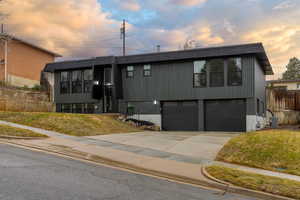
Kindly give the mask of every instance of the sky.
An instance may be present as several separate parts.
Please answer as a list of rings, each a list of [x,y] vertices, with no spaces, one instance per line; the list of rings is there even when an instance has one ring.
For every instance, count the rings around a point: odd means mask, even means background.
[[[120,27],[123,19],[126,19],[127,32],[126,37],[128,54],[137,54],[157,51],[155,46],[160,45],[162,51],[183,49],[184,44],[188,41],[196,47],[204,47],[259,42],[263,42],[275,73],[270,79],[275,79],[280,77],[291,57],[300,57],[300,0],[50,0],[4,0],[0,5],[0,12],[6,14],[1,19],[5,26],[5,31],[16,36],[63,55],[63,59],[80,59],[88,57],[111,55],[122,55],[122,41],[120,37]]]

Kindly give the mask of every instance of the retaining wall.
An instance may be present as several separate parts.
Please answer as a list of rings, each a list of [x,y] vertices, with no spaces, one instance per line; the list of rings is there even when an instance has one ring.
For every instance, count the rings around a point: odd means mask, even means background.
[[[43,92],[39,92],[27,90],[23,90],[19,89],[0,86],[0,111],[9,111],[30,112],[51,112],[55,110],[54,108],[54,104],[50,101],[48,94]]]

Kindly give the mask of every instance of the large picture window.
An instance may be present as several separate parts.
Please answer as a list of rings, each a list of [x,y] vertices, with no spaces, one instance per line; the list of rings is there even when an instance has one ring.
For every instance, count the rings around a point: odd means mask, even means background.
[[[76,71],[73,71],[72,74],[72,93],[82,93],[82,71],[78,71],[80,70]]]
[[[238,86],[242,85],[242,59],[240,58],[232,58],[228,59],[228,85],[231,86]]]
[[[61,72],[60,75],[60,93],[62,94],[66,94],[70,93],[70,85],[69,76],[69,72]]]
[[[86,70],[83,71],[84,85],[84,93],[90,93],[92,92],[93,80],[93,71],[90,69]]]
[[[134,67],[132,66],[127,66],[126,71],[126,77],[129,78],[133,78],[134,76]]]
[[[207,86],[207,82],[206,69],[207,68],[206,61],[195,61],[194,64],[194,69],[193,82],[193,86],[196,87],[205,87]]]
[[[210,87],[220,87],[224,86],[224,60],[222,59],[211,59],[213,60],[209,60],[210,80]]]

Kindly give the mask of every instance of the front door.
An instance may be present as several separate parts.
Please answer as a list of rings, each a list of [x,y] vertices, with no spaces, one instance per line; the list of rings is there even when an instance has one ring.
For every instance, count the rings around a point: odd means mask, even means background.
[[[104,68],[104,79],[103,77],[104,83],[104,90],[103,107],[104,113],[108,113],[112,112],[112,86],[113,88],[112,81],[112,69],[110,68]]]

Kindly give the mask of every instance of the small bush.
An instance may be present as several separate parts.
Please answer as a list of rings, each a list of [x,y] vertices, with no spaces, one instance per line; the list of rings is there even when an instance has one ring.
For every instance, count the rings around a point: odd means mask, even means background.
[[[31,89],[37,91],[41,91],[41,86],[39,84],[35,84]]]

